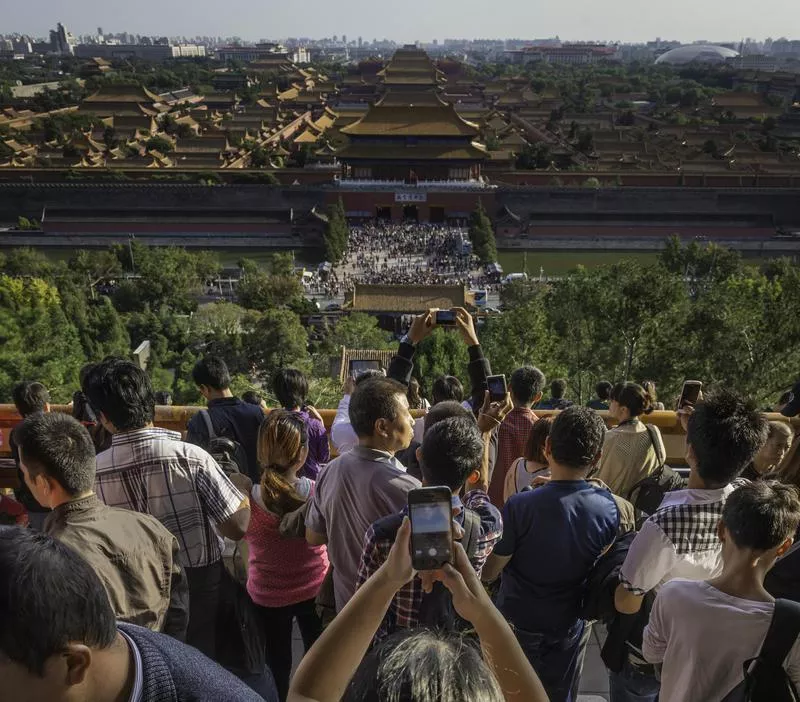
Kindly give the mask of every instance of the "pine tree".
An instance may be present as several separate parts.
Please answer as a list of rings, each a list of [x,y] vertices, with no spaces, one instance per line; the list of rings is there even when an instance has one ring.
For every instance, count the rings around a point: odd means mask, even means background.
[[[473,248],[473,252],[479,259],[481,263],[486,264],[496,262],[497,258],[496,242],[491,222],[483,207],[482,202],[479,200],[476,208],[471,217],[469,233],[470,240]]]
[[[337,202],[329,208],[328,219],[325,235],[325,255],[326,259],[333,263],[338,263],[345,254],[349,241],[349,229],[347,223],[343,202],[340,197]]]

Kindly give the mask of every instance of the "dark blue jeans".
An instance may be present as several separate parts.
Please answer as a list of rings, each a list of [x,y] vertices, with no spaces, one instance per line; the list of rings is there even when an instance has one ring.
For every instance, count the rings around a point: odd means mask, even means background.
[[[626,660],[623,668],[618,674],[609,670],[609,686],[611,702],[657,702],[661,684],[648,672],[636,667]]]
[[[516,629],[515,633],[522,649],[541,681],[551,702],[574,702],[573,689],[577,690],[580,676],[579,663],[583,658],[582,653],[585,649],[587,641],[583,636],[585,624],[580,621],[568,631],[561,633],[547,632],[549,633],[531,632]]]

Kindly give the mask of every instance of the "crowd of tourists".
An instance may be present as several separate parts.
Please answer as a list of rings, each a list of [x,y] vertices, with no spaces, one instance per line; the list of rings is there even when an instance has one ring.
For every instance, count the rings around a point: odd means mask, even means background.
[[[545,399],[546,376],[531,365],[510,374],[507,395],[489,394],[490,364],[481,349],[470,313],[455,308],[456,328],[469,353],[469,389],[455,377],[419,378],[414,362],[415,349],[436,327],[434,310],[416,317],[388,367],[349,378],[330,428],[308,400],[308,383],[302,372],[286,367],[275,374],[272,388],[280,406],[266,410],[256,398],[234,397],[224,359],[210,356],[197,361],[192,377],[208,405],[188,422],[186,434],[156,426],[156,397],[147,374],[127,360],[112,357],[82,369],[70,414],[51,411],[48,389],[33,380],[20,381],[12,396],[22,418],[9,435],[20,484],[0,505],[0,701],[163,701],[214,700],[430,702],[576,702],[589,636],[601,624],[607,633],[601,654],[609,672],[611,701],[787,700],[800,682],[800,551],[793,545],[800,523],[797,458],[788,421],[772,421],[733,388],[717,388],[680,407],[677,416],[686,434],[687,479],[665,465],[665,443],[655,423],[642,421],[656,407],[652,384],[600,382],[588,407],[568,401],[563,380],[552,381]],[[422,486],[443,492],[450,557],[431,568],[419,566],[411,499]],[[800,382],[780,405],[786,418],[800,413]],[[300,662],[293,659],[293,627],[298,626],[305,652]],[[431,385],[430,403],[422,402],[419,388]],[[608,410],[611,430],[597,410]]]
[[[327,276],[327,280],[320,281],[320,291],[335,299],[352,290],[355,284],[401,284],[412,285],[457,284],[485,288],[498,285],[496,278],[485,274],[476,257],[471,254],[467,228],[444,225],[413,223],[386,223],[351,225],[347,251],[343,259]]]

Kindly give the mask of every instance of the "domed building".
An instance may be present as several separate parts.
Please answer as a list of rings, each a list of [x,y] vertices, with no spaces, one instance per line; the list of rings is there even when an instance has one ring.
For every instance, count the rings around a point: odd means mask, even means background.
[[[697,44],[681,46],[668,51],[657,58],[655,64],[661,64],[678,65],[687,64],[695,62],[708,63],[724,63],[726,59],[740,56],[737,51],[722,46]]]

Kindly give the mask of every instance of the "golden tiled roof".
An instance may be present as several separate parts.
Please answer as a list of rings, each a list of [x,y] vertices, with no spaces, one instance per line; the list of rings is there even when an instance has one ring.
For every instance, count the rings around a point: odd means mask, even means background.
[[[351,310],[358,311],[417,314],[432,308],[447,309],[457,306],[465,306],[468,301],[465,287],[458,285],[409,286],[405,285],[366,285],[356,284],[351,296]]]
[[[387,369],[395,352],[391,350],[353,349],[342,347],[342,354],[340,364],[340,383],[345,381],[349,372],[350,365],[350,361],[378,361],[383,369]]]
[[[452,106],[422,106],[400,107],[374,105],[358,122],[341,129],[343,133],[350,135],[377,136],[474,136],[478,134],[478,127],[460,117]]]

